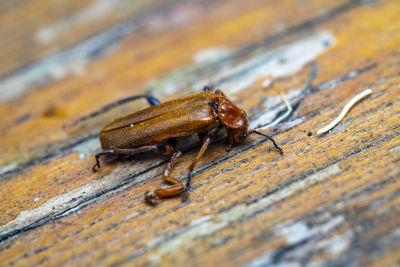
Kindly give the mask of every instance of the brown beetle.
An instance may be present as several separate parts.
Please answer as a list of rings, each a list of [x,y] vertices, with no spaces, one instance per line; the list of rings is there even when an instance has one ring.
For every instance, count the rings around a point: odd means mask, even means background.
[[[217,130],[225,127],[228,137],[228,150],[234,145],[243,142],[247,136],[254,133],[267,137],[282,154],[282,150],[271,137],[255,130],[248,130],[249,125],[246,112],[239,108],[226,97],[221,90],[212,91],[206,86],[202,92],[173,100],[161,104],[158,100],[152,96],[142,95],[130,97],[117,101],[87,116],[81,118],[70,125],[74,125],[80,121],[97,115],[120,104],[140,98],[146,98],[151,106],[145,109],[115,120],[104,127],[100,134],[101,152],[95,155],[96,161],[93,170],[100,166],[99,158],[103,155],[132,155],[148,151],[156,151],[163,154],[173,154],[163,176],[166,182],[172,185],[145,193],[146,202],[155,205],[158,199],[172,197],[183,193],[183,200],[187,199],[190,188],[191,174],[197,162],[203,155]],[[183,154],[175,149],[178,137],[188,136],[197,133],[203,144],[195,159],[190,166],[185,185],[180,181],[170,177],[170,172],[173,162]]]

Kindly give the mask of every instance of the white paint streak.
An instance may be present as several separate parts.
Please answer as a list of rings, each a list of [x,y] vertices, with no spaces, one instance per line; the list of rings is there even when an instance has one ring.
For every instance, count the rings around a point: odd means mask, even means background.
[[[37,85],[44,84],[46,80],[58,80],[69,74],[79,75],[83,73],[86,66],[87,61],[73,55],[69,58],[64,58],[62,53],[55,57],[43,60],[37,67],[32,66],[22,71],[22,74],[18,74],[7,77],[0,81],[0,102],[4,102],[24,93],[34,86]]]
[[[132,33],[137,28],[137,24],[130,22],[117,25],[88,39],[83,41],[76,45],[44,58],[32,65],[11,74],[0,81],[0,102],[5,102],[21,95],[30,90],[49,83],[55,80],[58,80],[69,75],[80,75],[84,73],[87,65],[92,61],[109,53],[115,50],[120,40],[128,34]]]
[[[327,250],[330,254],[334,255],[338,255],[340,254],[349,248],[351,241],[353,237],[353,232],[350,230],[341,235],[337,236],[336,236],[330,240],[328,240]]]
[[[196,92],[205,85],[212,84],[221,89],[230,97],[239,92],[250,87],[260,79],[267,77],[272,80],[274,78],[290,75],[300,70],[303,66],[312,61],[334,43],[334,38],[328,31],[320,31],[288,44],[275,49],[260,51],[252,57],[243,61],[233,64],[233,60],[227,60],[219,65],[219,67],[212,72],[208,72],[203,69],[199,73],[199,66],[194,65],[188,66],[173,73],[159,80],[150,82],[145,91],[154,92],[161,96],[175,93],[182,89],[190,87]],[[232,59],[236,56],[234,52],[223,57],[225,59]],[[269,81],[264,84],[268,85]]]
[[[0,175],[1,175],[9,171],[14,169],[18,166],[17,162],[14,161],[6,165],[1,167],[0,170]]]
[[[395,146],[397,147],[394,147],[390,149],[389,148],[389,152],[391,152],[391,153],[400,151],[400,146]]]
[[[293,110],[292,106],[289,101],[283,93],[282,95],[282,99],[284,102],[287,108],[287,111],[281,116],[277,118],[272,122],[266,126],[265,126],[260,129],[265,129],[274,127],[275,126],[285,119],[290,116]]]
[[[48,43],[67,31],[76,27],[83,24],[89,23],[102,17],[121,7],[120,1],[106,0],[99,0],[92,5],[74,14],[73,15],[41,29],[36,33],[36,39],[40,42],[44,43]]]
[[[292,245],[309,238],[314,234],[312,229],[311,229],[303,222],[298,222],[296,223],[278,230],[279,234],[280,235],[284,235],[286,238],[286,244],[288,245]]]
[[[134,212],[130,214],[125,216],[124,219],[126,220],[130,220],[136,217],[141,213],[138,212]]]
[[[216,61],[229,55],[229,49],[225,47],[212,47],[205,49],[198,52],[194,55],[194,62],[197,63],[205,63],[209,62]]]
[[[305,119],[304,117],[300,117],[300,118],[295,119],[291,121],[280,124],[279,128],[282,129],[289,129],[302,123],[306,120]],[[262,129],[264,129],[263,127]]]
[[[339,225],[344,221],[344,215],[341,215],[331,218],[323,224],[311,227],[307,226],[306,223],[301,221],[293,223],[278,225],[274,228],[278,236],[280,235],[285,236],[287,245],[292,245],[303,241],[309,239],[314,236],[327,233]]]
[[[258,128],[262,125],[267,125],[260,129],[266,129],[270,128],[275,125],[274,120],[278,114],[286,108],[288,108],[288,105],[282,101],[281,96],[277,95],[268,98],[262,105],[263,110],[257,113],[258,117],[250,122],[250,129]],[[299,98],[303,90],[299,89],[298,90],[294,90],[289,93],[285,96],[288,102],[291,102]],[[282,103],[282,105],[275,109],[271,109],[271,107],[280,104],[278,103]]]
[[[284,236],[286,239],[286,245],[289,246],[305,242],[300,246],[294,247],[292,250],[288,251],[284,257],[279,259],[279,263],[274,263],[273,261],[275,254],[281,252],[278,250],[268,251],[259,257],[242,266],[250,267],[267,266],[297,266],[303,257],[303,255],[307,255],[312,251],[324,250],[333,255],[337,255],[344,251],[350,245],[353,234],[351,230],[348,231],[344,234],[328,239],[322,238],[328,235],[341,225],[345,220],[344,216],[340,215],[333,217],[329,214],[324,214],[327,215],[326,221],[320,224],[314,224],[310,227],[303,221],[294,222],[289,221],[283,224],[277,225],[275,228],[275,232],[276,236]],[[322,266],[317,262],[313,262],[312,266]]]
[[[32,225],[37,222],[41,221],[46,218],[72,212],[80,208],[80,204],[84,203],[91,198],[118,187],[121,188],[121,184],[127,183],[127,179],[139,171],[149,167],[147,162],[140,162],[136,162],[134,167],[128,169],[122,168],[117,168],[110,174],[93,181],[83,186],[66,193],[53,197],[37,208],[23,211],[13,220],[4,225],[0,226],[0,236],[5,235]],[[144,180],[155,175],[161,170],[156,168],[148,172],[135,178],[135,180],[131,183],[139,183]],[[158,165],[161,161],[161,159],[157,160],[153,160],[151,164]]]
[[[305,242],[300,246],[294,247],[294,249],[288,251],[284,257],[279,259],[279,263],[274,263],[273,260],[275,255],[280,252],[280,250],[268,251],[259,257],[242,266],[250,267],[267,266],[297,266],[303,257],[303,255],[307,255],[312,251],[324,250],[331,254],[335,255],[339,254],[349,247],[353,234],[351,230],[350,230],[343,234],[329,239],[322,238],[328,235],[345,222],[344,216],[340,215],[333,217],[329,214],[323,214],[327,216],[326,221],[320,224],[315,224],[308,226],[304,221],[292,222],[291,221],[275,226],[275,234],[278,236],[284,236],[286,239],[286,245],[289,246]],[[311,266],[324,266],[316,261],[312,261]]]
[[[262,84],[262,87],[265,88],[269,87],[272,83],[272,80],[268,78],[269,79],[265,79]]]
[[[157,250],[148,257],[151,258],[156,259],[177,250],[184,244],[192,241],[204,236],[209,235],[243,218],[259,211],[264,210],[271,206],[275,203],[289,197],[294,193],[333,175],[338,174],[341,170],[337,165],[333,165],[325,169],[308,177],[301,181],[293,184],[278,192],[249,205],[244,204],[236,206],[218,215],[208,215],[193,221],[187,226],[187,230],[173,238],[166,241],[163,235],[149,242],[146,247],[134,253],[137,254],[141,254],[149,250],[159,246]],[[304,236],[296,236],[297,239],[304,237]],[[331,221],[336,225],[337,221]],[[331,227],[328,223],[327,228]]]
[[[242,84],[251,85],[258,81],[260,78],[267,77],[277,78],[289,75],[299,71],[303,66],[312,61],[319,55],[327,49],[326,43],[334,44],[334,38],[328,31],[322,31],[311,35],[306,38],[301,39],[289,44],[270,51],[263,55],[251,59],[246,62],[228,70],[223,73],[218,75],[217,79],[224,77],[237,77],[237,79],[231,80],[218,85],[219,87],[224,88],[224,92],[231,94],[235,94],[248,87],[249,86],[242,86]],[[244,69],[250,69],[252,70],[240,75],[235,75],[243,72]],[[241,84],[235,85],[240,80]]]
[[[80,144],[75,146],[72,150],[73,151],[78,152],[80,153],[79,157],[85,158],[88,155],[92,155],[97,151],[100,149],[100,144],[98,140],[98,138],[91,138]]]

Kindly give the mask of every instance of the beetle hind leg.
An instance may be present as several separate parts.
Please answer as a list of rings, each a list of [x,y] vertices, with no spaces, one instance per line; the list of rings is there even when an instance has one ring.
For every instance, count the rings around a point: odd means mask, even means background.
[[[171,177],[170,178],[170,173],[173,163],[183,154],[179,151],[173,154],[165,170],[163,177],[165,181],[172,185],[166,186],[168,187],[159,188],[153,191],[147,191],[145,194],[145,202],[149,204],[153,205],[157,204],[157,201],[163,198],[167,198],[175,196],[180,194],[185,191],[185,187],[183,183],[182,182]]]

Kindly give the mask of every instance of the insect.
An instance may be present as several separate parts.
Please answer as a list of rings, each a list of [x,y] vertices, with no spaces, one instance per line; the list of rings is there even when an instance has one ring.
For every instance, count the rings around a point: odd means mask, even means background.
[[[195,94],[162,103],[152,96],[146,95],[134,96],[122,99],[108,105],[97,111],[75,121],[71,126],[80,121],[99,114],[123,103],[141,98],[146,98],[151,107],[117,119],[108,124],[101,130],[99,138],[103,150],[95,155],[96,163],[93,167],[93,171],[100,167],[100,157],[106,155],[133,155],[149,151],[154,151],[166,155],[172,155],[162,178],[170,185],[145,193],[145,202],[154,205],[161,199],[176,196],[181,194],[184,201],[188,199],[193,170],[196,164],[203,155],[215,135],[216,131],[220,129],[226,129],[228,145],[227,152],[234,145],[244,142],[247,137],[252,134],[257,134],[268,138],[282,154],[282,150],[271,137],[256,130],[250,130],[246,112],[238,107],[226,97],[222,91],[217,89],[213,92],[207,85],[202,91]],[[197,134],[202,145],[194,160],[188,168],[186,184],[169,176],[174,162],[183,154],[176,149],[178,138]]]

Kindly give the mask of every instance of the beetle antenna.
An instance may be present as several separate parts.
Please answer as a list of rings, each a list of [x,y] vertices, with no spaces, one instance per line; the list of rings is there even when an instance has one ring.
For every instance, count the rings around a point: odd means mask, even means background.
[[[274,146],[278,149],[280,153],[283,153],[283,151],[277,144],[273,138],[267,135],[256,130],[251,130],[249,134],[249,135],[253,133],[266,137],[268,139],[273,142]]]
[[[150,105],[155,105],[160,104],[159,100],[156,98],[152,96],[146,95],[134,95],[136,96],[132,96],[120,99],[100,108],[100,109],[89,114],[81,117],[77,119],[71,123],[63,126],[64,129],[69,128],[74,126],[80,122],[87,120],[87,119],[95,117],[102,113],[103,113],[113,108],[123,104],[137,99],[144,98],[148,101]]]

